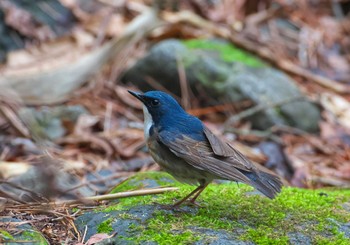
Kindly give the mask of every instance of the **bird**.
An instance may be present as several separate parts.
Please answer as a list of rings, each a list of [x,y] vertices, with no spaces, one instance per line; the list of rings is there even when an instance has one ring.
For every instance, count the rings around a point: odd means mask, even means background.
[[[177,180],[184,183],[198,186],[193,191],[172,206],[176,207],[188,200],[193,204],[205,188],[214,180],[226,180],[245,183],[255,188],[268,198],[272,199],[281,191],[282,185],[281,179],[276,175],[271,173],[265,168],[248,160],[245,156],[227,142],[222,140],[208,129],[200,119],[187,113],[173,97],[166,93],[161,91],[150,91],[143,93],[128,90],[128,92],[143,103],[144,123],[144,134],[147,146],[152,157],[164,170],[170,174]]]

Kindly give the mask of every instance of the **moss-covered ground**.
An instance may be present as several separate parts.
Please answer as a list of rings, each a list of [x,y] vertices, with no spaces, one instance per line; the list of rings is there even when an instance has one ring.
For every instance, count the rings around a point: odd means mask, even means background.
[[[309,190],[287,187],[283,188],[282,193],[273,200],[264,197],[256,193],[251,187],[242,184],[230,183],[217,184],[212,183],[201,195],[198,199],[201,208],[190,208],[186,204],[178,210],[171,211],[158,205],[152,219],[137,227],[133,224],[130,229],[139,231],[138,235],[132,238],[124,238],[138,242],[147,241],[154,241],[160,244],[188,244],[200,239],[200,235],[193,231],[193,227],[210,228],[237,234],[237,240],[251,241],[257,244],[289,244],[289,233],[301,233],[311,238],[313,244],[350,244],[348,239],[339,230],[338,224],[350,223],[350,213],[344,207],[350,203],[350,190]],[[116,187],[112,192],[117,192],[147,187],[148,180],[156,181],[160,186],[179,186],[179,191],[157,195],[136,197],[121,199],[119,203],[109,206],[104,212],[115,210],[127,210],[133,206],[146,205],[157,205],[153,203],[170,205],[183,197],[195,188],[194,186],[184,185],[174,181],[167,173],[141,173]],[[128,219],[133,218],[128,215]]]

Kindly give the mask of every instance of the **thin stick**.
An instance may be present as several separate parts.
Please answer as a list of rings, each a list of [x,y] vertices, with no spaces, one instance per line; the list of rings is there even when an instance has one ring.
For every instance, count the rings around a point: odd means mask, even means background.
[[[183,63],[177,55],[176,59],[177,63],[177,68],[179,77],[181,93],[181,101],[184,108],[186,110],[190,109],[190,102],[189,89],[188,82],[186,76],[186,71],[184,66]]]
[[[85,202],[88,201],[95,201],[110,200],[129,197],[137,196],[150,195],[165,193],[166,192],[179,190],[175,187],[166,187],[164,188],[158,188],[146,189],[116,193],[112,194],[100,195],[87,197],[75,200],[67,200],[55,202],[46,203],[42,203],[42,205],[47,205],[45,204],[52,205],[67,205]],[[31,203],[34,204],[35,206],[35,203]],[[28,205],[30,204],[25,204]]]
[[[82,236],[81,242],[84,243],[85,237],[86,239],[87,229],[87,225],[85,225],[83,237]]]
[[[72,218],[70,215],[68,215],[58,212],[52,210],[48,210],[35,208],[24,208],[19,210],[24,211],[33,212],[42,213],[46,213],[55,215],[59,217]]]
[[[115,199],[122,198],[147,195],[160,194],[171,191],[175,191],[179,189],[180,188],[174,187],[164,187],[162,188],[153,188],[130,191],[122,192],[111,194],[100,195],[87,197],[83,197],[79,199],[71,200],[66,200],[50,202],[31,202],[20,204],[19,204],[12,206],[20,209],[21,208],[26,208],[31,205],[33,206],[37,206],[39,205],[43,206],[50,205],[66,205],[77,204],[86,202],[91,201],[96,201],[111,200]]]

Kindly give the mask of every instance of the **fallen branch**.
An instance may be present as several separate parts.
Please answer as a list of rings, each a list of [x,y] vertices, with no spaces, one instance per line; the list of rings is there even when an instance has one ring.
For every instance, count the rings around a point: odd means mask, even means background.
[[[46,203],[42,202],[43,203],[28,203],[16,205],[16,208],[19,208],[23,206],[25,208],[29,208],[27,207],[31,205],[36,206],[40,205],[43,206],[51,205],[53,206],[62,205],[69,205],[89,202],[93,201],[97,201],[112,200],[122,198],[140,196],[149,195],[160,194],[171,191],[175,191],[179,189],[176,187],[165,187],[163,188],[155,188],[145,189],[130,191],[122,192],[111,194],[100,195],[80,198],[81,199],[59,201]]]
[[[101,195],[93,196],[84,198],[77,200],[72,200],[57,202],[52,203],[54,204],[73,204],[86,201],[97,201],[110,200],[129,197],[140,196],[158,194],[164,193],[166,192],[178,190],[178,188],[174,187],[167,187],[163,188],[158,188],[146,189],[131,191],[122,192],[118,193]]]

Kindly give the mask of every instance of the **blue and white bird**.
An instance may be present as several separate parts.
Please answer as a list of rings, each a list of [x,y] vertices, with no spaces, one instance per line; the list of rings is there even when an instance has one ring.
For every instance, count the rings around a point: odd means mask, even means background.
[[[282,183],[279,177],[268,172],[268,170],[249,161],[244,155],[227,143],[222,141],[217,137],[197,118],[187,113],[172,96],[160,91],[150,91],[143,94],[131,91],[129,92],[143,103],[144,121],[144,131],[145,137],[149,151],[153,158],[163,169],[169,173],[179,181],[198,186],[195,190],[173,205],[178,206],[191,197],[190,202],[194,203],[196,199],[205,188],[215,179],[220,179],[241,182],[253,186],[263,194],[269,198],[273,198],[281,191]]]

